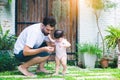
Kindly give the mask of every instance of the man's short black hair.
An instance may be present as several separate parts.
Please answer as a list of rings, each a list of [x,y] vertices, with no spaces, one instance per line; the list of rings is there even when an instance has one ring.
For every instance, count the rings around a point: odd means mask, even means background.
[[[43,19],[43,23],[46,27],[46,25],[50,25],[51,27],[55,27],[56,23],[56,21],[54,17],[52,16],[48,16],[50,17],[46,17]]]
[[[54,34],[54,38],[59,38],[64,36],[64,31],[62,30],[55,30]]]

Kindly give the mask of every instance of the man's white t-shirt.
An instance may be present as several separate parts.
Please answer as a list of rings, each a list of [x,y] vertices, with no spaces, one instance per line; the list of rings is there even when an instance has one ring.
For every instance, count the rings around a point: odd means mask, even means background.
[[[22,50],[23,50],[24,46],[26,45],[30,47],[31,48],[36,48],[40,47],[40,46],[43,42],[47,36],[44,35],[41,30],[42,23],[39,23],[32,25],[24,29],[20,34],[15,44],[14,49],[14,53],[17,54]]]

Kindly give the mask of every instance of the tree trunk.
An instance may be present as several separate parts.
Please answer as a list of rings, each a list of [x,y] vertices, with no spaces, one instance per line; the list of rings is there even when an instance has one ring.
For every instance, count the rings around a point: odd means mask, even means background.
[[[119,38],[117,42],[118,44],[118,51],[119,49],[118,58],[118,63],[117,63],[119,70],[120,68],[120,40]]]
[[[100,34],[100,36],[102,40],[102,44],[103,48],[102,46],[103,50],[103,56],[105,53],[105,48],[103,36],[99,25],[99,20],[98,22],[99,18],[100,17],[96,14],[98,13],[95,13],[96,18],[96,22],[98,30]],[[99,14],[100,14],[100,13],[99,12]]]

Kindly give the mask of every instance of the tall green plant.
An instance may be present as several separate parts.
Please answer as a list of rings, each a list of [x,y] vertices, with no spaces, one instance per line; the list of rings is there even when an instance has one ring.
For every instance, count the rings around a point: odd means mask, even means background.
[[[19,64],[19,62],[15,59],[13,51],[13,47],[16,39],[15,35],[10,34],[10,30],[3,31],[1,24],[0,27],[0,64],[1,68],[0,66],[0,71],[13,70],[16,68],[17,64]]]
[[[109,48],[113,48],[113,49],[118,45],[119,49],[120,52],[120,46],[118,44],[119,44],[120,40],[120,30],[119,26],[117,27],[116,27],[112,25],[108,26],[108,27],[105,31],[109,33],[109,34],[105,36],[105,39],[107,43],[107,47]]]
[[[96,22],[98,30],[100,34],[102,40],[103,50],[103,55],[105,52],[105,48],[104,39],[102,34],[101,29],[99,25],[99,20],[101,13],[103,10],[107,10],[111,8],[116,7],[116,4],[115,3],[110,1],[111,0],[86,0],[87,5],[93,9],[93,12],[96,18]]]
[[[10,30],[6,30],[4,33],[1,25],[0,26],[0,50],[12,50],[16,39],[15,35],[10,34]]]
[[[118,25],[117,27],[112,25],[111,25],[109,26],[108,27],[106,30],[109,34],[105,36],[105,39],[107,43],[107,47],[110,48],[111,48],[115,49],[118,44],[118,49],[120,53],[120,27]],[[119,69],[120,67],[119,68],[120,63],[120,60],[119,60],[118,61],[118,65],[117,63],[118,67]],[[118,55],[118,60],[119,58],[119,57]]]

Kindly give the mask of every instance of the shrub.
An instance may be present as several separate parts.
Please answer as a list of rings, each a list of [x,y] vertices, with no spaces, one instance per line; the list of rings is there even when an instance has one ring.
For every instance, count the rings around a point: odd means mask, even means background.
[[[16,40],[16,39],[15,35],[13,35],[9,33],[10,31],[11,30],[6,30],[4,33],[1,24],[0,26],[0,71],[11,70],[15,69],[16,66],[18,62],[16,60],[14,56],[13,51],[14,44]]]
[[[0,71],[4,71],[8,70],[6,71],[13,70],[16,68],[16,66],[18,63],[15,58],[13,54],[13,51],[11,50],[0,50]]]
[[[98,47],[98,46],[91,43],[84,43],[80,44],[81,43],[77,44],[78,52],[78,53],[82,54],[86,53],[94,55],[98,55],[96,56],[101,57],[102,51],[102,49]]]
[[[0,50],[12,50],[14,46],[14,44],[16,40],[16,36],[12,34],[10,34],[10,30],[5,30],[7,31],[3,32],[2,27],[0,24]]]

